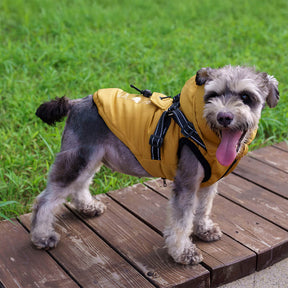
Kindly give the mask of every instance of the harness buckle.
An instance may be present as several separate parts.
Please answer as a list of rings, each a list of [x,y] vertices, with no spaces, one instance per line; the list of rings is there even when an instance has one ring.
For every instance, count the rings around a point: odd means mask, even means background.
[[[155,135],[156,134],[153,134],[150,136],[149,143],[152,147],[161,147],[163,143],[164,139],[163,137]]]
[[[172,115],[171,112],[179,108],[180,106],[180,102],[173,102],[171,106],[169,107],[167,111],[170,112],[169,115],[170,117]]]

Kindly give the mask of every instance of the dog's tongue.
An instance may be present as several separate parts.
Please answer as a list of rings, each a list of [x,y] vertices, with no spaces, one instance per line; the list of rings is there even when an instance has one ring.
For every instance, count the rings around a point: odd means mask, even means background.
[[[240,131],[233,131],[228,129],[224,130],[222,130],[222,137],[221,142],[217,149],[216,153],[216,157],[219,163],[224,166],[230,166],[233,162],[235,160],[237,153],[237,145],[239,141],[242,134],[242,132]]]

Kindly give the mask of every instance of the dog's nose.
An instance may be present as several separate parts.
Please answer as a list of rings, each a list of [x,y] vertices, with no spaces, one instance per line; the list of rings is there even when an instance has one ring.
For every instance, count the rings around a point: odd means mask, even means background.
[[[230,112],[219,112],[217,116],[217,120],[219,124],[225,127],[229,126],[233,120],[234,119],[234,115]]]

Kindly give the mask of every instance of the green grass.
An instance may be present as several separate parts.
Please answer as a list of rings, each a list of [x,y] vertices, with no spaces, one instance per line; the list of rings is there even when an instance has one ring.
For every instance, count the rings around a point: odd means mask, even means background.
[[[288,2],[284,0],[248,0],[241,1],[219,0],[190,0],[174,1],[152,0],[103,0],[99,1],[79,0],[61,1],[43,0],[15,1],[1,0],[0,5],[0,140],[0,201],[15,201],[19,202],[0,207],[0,212],[7,216],[28,212],[34,197],[44,189],[49,168],[59,148],[63,123],[51,128],[43,123],[33,115],[40,103],[64,94],[71,98],[82,97],[92,93],[99,88],[118,87],[131,92],[130,84],[171,95],[177,94],[186,80],[194,74],[199,68],[207,66],[216,67],[228,64],[240,64],[255,65],[257,69],[273,74],[279,80],[281,100],[277,108],[264,110],[257,138],[254,142],[253,148],[287,139],[288,115],[287,101],[288,65],[287,49],[288,37],[287,21],[288,15]],[[122,176],[103,169],[92,185],[92,193],[101,193],[138,182],[137,178]]]

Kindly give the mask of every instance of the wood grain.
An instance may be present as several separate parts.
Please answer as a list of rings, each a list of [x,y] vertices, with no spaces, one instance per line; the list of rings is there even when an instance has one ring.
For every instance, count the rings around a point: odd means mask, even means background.
[[[288,146],[287,142],[283,141],[284,142],[278,143],[273,145],[273,147],[275,147],[286,152],[288,152]]]
[[[151,227],[161,235],[164,228],[165,223],[165,219],[166,207],[168,203],[167,199],[145,186],[141,184],[136,184],[136,185],[119,190],[107,193],[109,196],[122,205],[132,213]]]
[[[25,288],[30,287],[64,287],[62,288],[71,287],[79,287],[57,264],[45,251],[40,251],[33,248],[30,242],[28,233],[15,219],[13,222],[5,221],[0,222],[0,281],[6,288],[21,287]]]
[[[85,219],[86,223],[102,237],[106,239],[112,247],[122,255],[126,257],[129,262],[159,287],[209,287],[209,273],[205,268],[200,265],[192,266],[187,266],[179,265],[173,262],[168,255],[166,248],[164,248],[164,242],[161,236],[131,214],[125,209],[104,194],[100,195],[102,200],[108,207],[107,211],[100,217],[92,219]]]
[[[277,194],[288,199],[288,174],[280,170],[265,163],[259,161],[250,157],[244,157],[240,162],[240,163],[237,167],[233,172],[233,173],[251,181],[254,183],[272,191]],[[287,156],[288,158],[288,153]]]
[[[204,258],[203,263],[211,272],[212,286],[230,282],[237,278],[240,274],[247,275],[255,271],[256,263],[256,254],[228,237],[224,235],[221,241],[206,243],[196,239],[194,241],[203,252]],[[157,231],[162,231],[165,224],[167,199],[150,189],[140,184],[139,184],[130,189],[125,189],[112,192],[109,193],[110,196],[142,220],[147,223]],[[149,181],[148,185],[152,187],[155,183],[154,189],[157,189],[157,181]],[[151,213],[146,212],[148,206]],[[224,271],[230,271],[230,274]]]
[[[282,150],[276,148],[272,146],[268,146],[248,153],[249,156],[269,165],[285,172],[286,173],[288,173],[288,157],[287,153]]]
[[[223,232],[247,247],[257,253],[257,270],[261,270],[287,257],[288,255],[288,232],[271,223],[251,212],[220,196],[216,196],[213,207],[212,214],[216,222],[219,223]]]
[[[143,184],[161,195],[163,195],[165,198],[170,199],[172,193],[173,185],[173,181],[166,180],[166,187],[163,183],[162,179],[155,179],[148,181]]]
[[[288,223],[287,219],[288,211],[288,200],[274,194],[250,182],[235,175],[230,175],[224,179],[226,180],[220,183],[219,188],[219,193],[228,199],[234,202],[260,216],[270,221],[283,229],[288,230]]]
[[[149,288],[155,286],[150,283],[128,263],[122,258],[110,247],[85,225],[73,214],[67,208],[63,207],[62,211],[58,215],[57,231],[61,236],[61,240],[57,247],[49,252],[58,262],[76,279],[81,286],[86,287],[120,287],[124,288],[129,287],[134,288],[136,284]],[[30,228],[29,214],[20,217],[21,221],[26,227]]]

